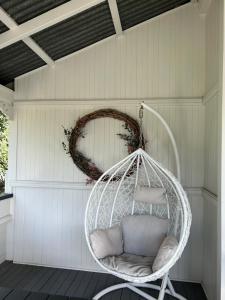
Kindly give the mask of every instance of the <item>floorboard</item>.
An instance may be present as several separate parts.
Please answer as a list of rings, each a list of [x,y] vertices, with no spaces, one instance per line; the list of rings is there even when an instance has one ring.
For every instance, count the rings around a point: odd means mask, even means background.
[[[54,300],[89,300],[101,290],[112,285],[123,282],[122,280],[109,274],[70,270],[16,264],[7,261],[0,265],[0,300]],[[200,284],[174,281],[173,283],[176,290],[178,292],[189,300],[207,300],[207,299]],[[130,291],[127,289],[121,289],[104,296],[101,300],[143,300],[143,298]],[[144,291],[154,296],[157,296],[158,292],[145,289]],[[166,295],[165,300],[173,300],[174,298]]]
[[[7,295],[5,299],[10,300],[23,300],[27,299],[28,296],[30,292],[21,290],[14,290]]]
[[[71,286],[75,280],[78,275],[79,271],[74,271],[70,270],[70,272],[67,278],[60,284],[59,285],[57,289],[55,294],[58,295],[66,295],[66,294],[68,290]]]
[[[3,299],[10,294],[13,290],[14,289],[8,288],[0,287],[0,299]]]
[[[48,294],[44,294],[33,292],[31,293],[30,293],[26,299],[27,300],[46,300],[50,297],[49,296]]]

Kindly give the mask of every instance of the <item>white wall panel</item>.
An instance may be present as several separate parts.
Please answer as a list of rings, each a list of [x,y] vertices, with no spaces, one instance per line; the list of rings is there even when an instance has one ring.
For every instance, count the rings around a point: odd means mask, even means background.
[[[216,196],[206,191],[203,193],[204,199],[204,220],[203,224],[204,228],[203,259],[203,270],[202,275],[203,273],[202,279],[204,288],[206,293],[209,300],[217,299],[217,214],[218,204]]]
[[[84,213],[90,189],[84,186],[83,189],[78,188],[70,189],[34,188],[30,187],[17,187],[15,190],[16,197],[15,204],[14,261],[16,262],[60,267],[78,269],[91,270],[95,271],[99,269],[90,254],[86,244],[84,232]],[[193,213],[193,225],[191,233],[190,241],[182,257],[172,271],[172,277],[180,279],[196,281],[201,281],[201,277],[202,227],[202,210],[203,204],[200,190],[193,190],[188,193]]]
[[[211,0],[211,5],[206,18],[206,79],[205,112],[205,175],[204,186],[210,193],[204,192],[204,221],[203,225],[204,231],[203,273],[203,278],[202,276],[203,285],[209,300],[217,299],[217,278],[218,271],[217,250],[218,238],[220,238],[218,234],[219,231],[217,227],[219,215],[217,213],[218,206],[217,202],[218,186],[218,127],[219,110],[218,112],[219,94],[218,86],[219,78],[219,37],[220,27],[219,4],[219,0]]]
[[[202,262],[203,240],[203,229],[202,225],[203,221],[203,200],[200,188],[195,190],[191,190],[187,191],[188,197],[190,204],[192,212],[192,225],[189,240],[181,258],[178,262],[173,268],[171,274],[174,279],[193,281],[197,282],[201,282],[202,278]]]
[[[83,190],[44,189],[38,188],[16,188],[15,215],[14,250],[14,260],[17,262],[72,268],[85,269],[96,269],[95,263],[90,256],[86,244],[84,234],[84,211],[89,191],[84,188]]]
[[[206,46],[205,50],[206,54],[206,92],[210,91],[214,86],[218,84],[219,78],[219,38],[219,0],[212,0],[211,5],[206,18]]]
[[[206,189],[217,195],[218,186],[217,188],[218,164],[218,120],[219,114],[218,110],[219,92],[219,85],[218,87],[219,79],[219,0],[212,0],[211,3],[210,8],[206,17],[206,50],[206,82],[205,105],[205,180],[204,185]]]
[[[13,246],[8,252],[16,262],[96,270],[96,266],[87,250],[83,232],[84,210],[89,192],[84,184],[86,177],[73,164],[69,156],[65,154],[61,144],[64,139],[62,126],[69,127],[73,126],[78,117],[99,108],[108,107],[123,111],[134,117],[138,116],[138,104],[140,98],[159,111],[170,125],[175,136],[181,158],[182,184],[187,187],[202,187],[204,180],[204,107],[198,97],[203,96],[205,87],[205,36],[204,19],[200,18],[196,6],[187,6],[128,31],[120,39],[113,37],[91,48],[57,62],[54,68],[46,67],[17,79],[15,94],[18,101],[15,107],[15,119],[12,125],[12,139],[10,157],[11,163],[9,177],[16,197],[15,206],[15,218]],[[115,134],[121,131],[121,123],[108,118],[90,123],[87,127],[87,137],[81,141],[80,146],[103,170],[127,154],[123,143]],[[189,195],[193,212],[193,224],[190,241],[182,258],[173,270],[173,278],[200,281],[202,277],[202,224],[203,202],[198,189]],[[172,148],[165,131],[153,115],[146,112],[144,119],[144,134],[147,140],[147,151],[155,158],[171,170],[175,170]],[[65,100],[80,100],[70,102]],[[41,102],[36,100],[50,100]]]
[[[216,93],[205,105],[205,142],[205,178],[204,187],[213,193],[217,195],[218,185],[217,187],[218,181],[217,179],[218,175],[218,93]]]
[[[12,183],[16,200],[15,205],[15,214],[13,255],[12,257],[16,262],[74,268],[96,270],[96,265],[92,260],[87,249],[83,231],[84,211],[90,187],[84,184],[86,177],[76,168],[71,159],[64,151],[61,143],[64,138],[62,125],[66,127],[72,126],[77,119],[84,114],[102,107],[113,107],[137,118],[138,112],[137,101],[116,101],[107,106],[102,102],[84,101],[78,102],[45,102],[17,103],[15,107],[16,111],[17,135],[17,144],[15,173],[12,177]],[[170,100],[166,104],[162,101],[154,102],[146,102],[158,110],[169,123],[175,135],[181,157],[182,181],[186,187],[201,187],[203,183],[203,168],[204,158],[202,154],[204,147],[204,106],[197,100],[182,102],[175,100]],[[80,147],[104,169],[108,167],[126,155],[126,149],[123,142],[115,135],[122,129],[120,121],[108,119],[102,119],[89,124],[87,128],[87,136],[80,142]],[[198,189],[189,195],[194,216],[191,237],[181,261],[174,268],[172,272],[174,278],[196,281],[200,281],[202,269],[201,264],[202,236],[202,220],[203,204],[201,194]],[[171,146],[167,135],[164,129],[150,113],[144,112],[144,134],[147,139],[147,151],[169,169],[174,170],[174,159]],[[193,258],[198,251],[198,259]]]
[[[8,224],[4,223],[0,225],[0,263],[2,263],[6,258],[6,237],[7,225]]]
[[[72,182],[84,182],[87,177],[79,171],[77,167],[73,164],[71,158],[63,151],[62,142],[65,139],[62,126],[69,128],[74,125],[77,119],[87,113],[96,109],[104,107],[113,107],[127,113],[136,118],[138,117],[138,102],[134,101],[127,105],[125,101],[117,104],[93,104],[93,102],[82,104],[73,104],[61,105],[54,102],[54,104],[19,104],[16,106],[17,114],[18,131],[17,141],[18,145],[17,150],[17,168],[16,180],[23,180],[59,181]],[[204,108],[197,100],[196,103],[184,104],[175,103],[167,104],[152,104],[152,106],[158,110],[170,125],[177,141],[181,157],[182,182],[185,186],[192,187],[201,187],[203,184],[203,168],[204,158],[202,154],[204,147]],[[80,149],[85,152],[87,156],[92,158],[103,170],[107,169],[111,165],[127,155],[127,150],[124,142],[116,134],[125,130],[122,127],[122,122],[107,118],[90,122],[85,130],[86,137],[79,142]],[[174,157],[169,139],[164,128],[155,117],[146,111],[144,115],[144,132],[147,142],[147,149],[154,157],[171,170],[175,170],[174,161]],[[101,151],[102,155],[98,156]]]
[[[205,44],[204,19],[200,18],[197,7],[193,6],[184,7],[160,18],[151,21],[127,31],[120,38],[114,37],[91,48],[57,62],[54,68],[47,67],[26,76],[16,79],[16,99],[31,99],[107,99],[165,97],[196,97],[204,95],[205,71],[205,53],[204,48]]]
[[[11,220],[11,209],[12,199],[8,198],[0,201],[0,263],[1,263],[6,259],[7,251],[6,246],[7,248],[7,231],[9,224],[9,223]]]

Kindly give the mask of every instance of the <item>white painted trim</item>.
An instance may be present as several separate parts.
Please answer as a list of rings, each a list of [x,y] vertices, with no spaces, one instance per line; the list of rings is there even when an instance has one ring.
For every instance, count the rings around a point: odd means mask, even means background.
[[[184,187],[185,192],[187,192],[187,194],[198,196],[202,196],[203,189],[201,188],[203,187]]]
[[[34,52],[48,64],[49,66],[54,67],[55,63],[54,62],[50,57],[32,38],[28,37],[24,39],[23,38],[23,42]]]
[[[116,0],[108,0],[108,2],[114,25],[115,30],[117,35],[121,35],[123,30],[122,29],[119,13],[118,9],[117,2]]]
[[[14,113],[13,109],[14,93],[15,92],[10,89],[8,89],[8,88],[1,85],[0,86],[0,108],[4,114],[8,116],[11,121],[13,118]]]
[[[82,271],[97,273],[98,273],[108,274],[109,273],[99,268],[96,271],[96,268],[84,268],[78,265],[75,267],[71,267],[67,265],[55,264],[44,264],[33,262],[33,263],[29,261],[24,261],[22,262],[12,258],[14,264],[15,263],[20,265],[24,265],[37,266],[44,267],[55,268],[71,270]]]
[[[10,222],[11,220],[12,222],[13,216],[9,214],[5,216],[0,218],[0,225],[6,223]]]
[[[14,100],[14,91],[0,84],[0,101],[13,102]]]
[[[8,14],[4,11],[2,7],[0,7],[0,19],[2,23],[6,25],[9,29],[13,29],[17,27],[17,23],[8,15],[10,14]]]
[[[41,15],[34,18],[26,22],[25,22],[11,30],[5,32],[0,35],[0,49],[8,46],[16,42],[32,35],[36,33],[60,22],[91,7],[97,5],[105,0],[72,0],[55,8],[46,12]]]
[[[11,180],[15,180],[17,177],[17,165],[18,161],[17,159],[18,139],[18,121],[17,112],[15,109],[14,114],[14,118],[13,122],[9,122],[9,141],[8,158],[8,162],[9,162],[8,166],[8,170],[6,175],[6,188],[8,193],[12,193],[12,191],[11,187],[9,183],[9,179]]]
[[[134,30],[142,26],[144,26],[151,23],[161,19],[162,18],[166,16],[177,12],[185,7],[189,7],[193,5],[193,4],[189,2],[189,3],[183,5],[172,10],[166,12],[162,14],[151,19],[147,20],[132,27],[131,27],[123,32],[123,36],[124,38],[126,37],[126,33]],[[62,57],[56,60],[55,62],[58,62],[63,61],[81,53],[87,51],[92,48],[107,42],[108,41],[116,38],[116,35],[113,35],[105,39],[99,41],[86,47]],[[15,78],[17,79],[24,78],[22,77],[28,76],[44,68],[46,68],[46,66],[43,66],[28,72],[17,77]]]
[[[86,184],[86,182],[73,182],[53,181],[49,181],[29,180],[13,180],[8,184],[10,184],[12,188],[36,188],[57,189],[61,189],[82,190],[90,190],[93,188],[93,184]],[[195,195],[202,195],[202,187],[184,187],[185,191],[190,194]]]
[[[1,256],[0,257],[0,264],[4,262],[6,259],[6,254]]]
[[[225,299],[225,233],[225,217],[224,213],[225,209],[225,37],[225,4],[222,0],[217,2],[218,4],[218,30],[219,38],[218,47],[219,51],[218,55],[219,59],[219,82],[218,105],[218,198],[217,221],[217,300]]]
[[[14,105],[16,107],[31,105],[41,105],[45,106],[45,105],[49,106],[56,105],[62,106],[69,105],[98,105],[107,106],[108,104],[112,105],[137,104],[138,108],[140,101],[144,101],[149,104],[155,104],[178,105],[202,105],[202,98],[182,98],[184,97],[178,98],[165,98],[167,97],[159,98],[155,98],[130,98],[124,99],[126,98],[115,99],[111,98],[103,99],[76,99],[47,99],[43,100],[39,99],[25,100],[15,100]]]
[[[54,66],[54,62],[47,54],[32,38],[28,37],[24,39],[23,38],[23,42],[48,64],[48,65],[53,66]],[[0,19],[9,29],[15,31],[18,26],[16,22],[0,7]]]
[[[203,103],[204,105],[213,99],[215,95],[217,95],[219,91],[219,86],[220,85],[216,84],[203,96]]]
[[[13,180],[15,181],[10,181],[10,186],[14,188],[18,188],[17,187],[22,188],[26,187],[27,188],[38,188],[57,189],[62,189],[81,190],[91,190],[93,186],[92,184],[87,185],[86,182],[66,182],[46,181],[38,181],[20,180]]]
[[[218,199],[217,195],[213,193],[205,188],[203,188],[202,191],[203,197],[205,195],[212,200],[217,203]]]
[[[200,16],[202,17],[206,17],[209,10],[210,6],[212,2],[212,0],[198,0],[197,2]]]

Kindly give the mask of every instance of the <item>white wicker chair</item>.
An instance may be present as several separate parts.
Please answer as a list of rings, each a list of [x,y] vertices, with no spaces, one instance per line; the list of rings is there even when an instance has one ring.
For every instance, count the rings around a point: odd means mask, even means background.
[[[147,299],[151,300],[156,299],[140,289],[141,287],[155,289],[159,291],[158,300],[163,300],[165,293],[171,295],[180,300],[186,299],[177,293],[176,293],[169,278],[169,271],[173,266],[182,254],[188,239],[191,225],[191,212],[187,196],[178,180],[167,170],[163,167],[140,148],[112,167],[101,176],[94,186],[88,200],[85,217],[85,231],[87,243],[90,251],[97,263],[106,271],[127,281],[128,282],[115,285],[104,290],[97,294],[93,299],[99,299],[106,294],[117,289],[124,288],[128,288]],[[108,268],[101,260],[97,259],[92,249],[90,241],[90,233],[97,229],[105,229],[120,223],[123,217],[129,215],[138,215],[147,214],[169,219],[169,224],[168,233],[174,235],[179,242],[177,249],[172,258],[159,270],[147,276],[141,277],[135,277]],[[166,203],[162,205],[134,201],[134,192],[137,185],[147,185],[150,187],[163,187],[166,191]],[[160,286],[148,283],[160,278],[162,278],[162,283]]]

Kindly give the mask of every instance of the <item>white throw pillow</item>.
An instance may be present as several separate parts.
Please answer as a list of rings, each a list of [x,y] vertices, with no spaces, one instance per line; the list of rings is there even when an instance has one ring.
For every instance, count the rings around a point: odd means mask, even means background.
[[[123,245],[122,232],[120,226],[114,226],[112,227],[107,229],[103,229],[95,230],[90,234],[91,245],[94,253],[95,255],[98,259],[107,257],[108,256],[118,255],[122,254],[123,250]]]
[[[134,200],[137,201],[146,202],[152,204],[164,204],[166,203],[165,196],[166,190],[163,188],[153,188],[146,186],[142,186],[138,185],[135,190],[134,196]]]
[[[153,272],[155,272],[162,268],[165,264],[169,262],[169,261],[173,256],[176,251],[178,246],[178,242],[176,238],[173,236],[167,236],[164,240],[160,247],[157,255],[154,261],[152,268]]]
[[[166,236],[168,229],[169,223],[167,219],[161,219],[154,216],[148,215],[131,215],[123,218],[122,223],[122,227],[124,246],[124,252],[137,255],[148,256],[156,256],[159,248],[161,244]]]

